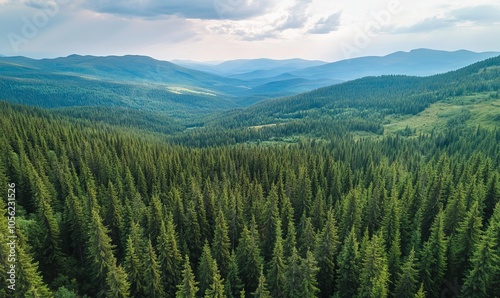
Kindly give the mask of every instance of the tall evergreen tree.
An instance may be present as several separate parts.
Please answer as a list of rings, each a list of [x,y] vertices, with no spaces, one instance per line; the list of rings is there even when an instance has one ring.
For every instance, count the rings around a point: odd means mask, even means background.
[[[441,210],[437,215],[433,223],[431,228],[429,240],[425,243],[421,253],[420,274],[422,280],[426,291],[431,297],[438,297],[440,291],[439,290],[446,270],[447,256],[447,240],[444,232],[443,217],[443,213]]]
[[[306,254],[306,257],[301,260],[301,264],[300,268],[302,277],[301,285],[301,289],[300,296],[306,298],[313,298],[317,296],[320,291],[318,287],[317,276],[319,269],[317,265],[317,261],[316,261],[312,252],[308,251]]]
[[[240,292],[243,288],[243,284],[239,275],[239,271],[235,252],[232,252],[231,255],[228,271],[225,282],[225,293],[228,298],[234,298],[239,297]]]
[[[182,279],[181,283],[177,287],[178,289],[176,293],[176,298],[196,298],[196,295],[199,289],[197,286],[198,282],[195,281],[195,277],[192,271],[188,255],[186,255],[184,265],[182,272]]]
[[[144,278],[143,274],[144,270],[144,266],[136,251],[136,247],[133,240],[131,235],[129,235],[126,245],[125,252],[125,259],[123,265],[128,277],[128,280],[131,286],[130,289],[133,297],[144,295],[144,283],[143,285]]]
[[[267,286],[265,276],[262,270],[261,269],[261,273],[259,277],[258,286],[256,290],[252,293],[252,297],[259,298],[270,298],[274,296],[271,296],[269,291],[267,290]]]
[[[166,225],[163,219],[160,223],[160,234],[158,237],[157,244],[158,258],[162,274],[164,288],[167,295],[173,297],[176,292],[176,285],[180,283],[181,279],[181,275],[182,257],[178,245],[177,236],[175,232],[175,228],[172,214],[168,215],[166,221]]]
[[[100,217],[96,210],[92,210],[91,220],[88,229],[88,257],[91,273],[94,278],[94,283],[99,291],[96,293],[97,297],[103,297],[111,293],[120,293],[124,296],[128,296],[128,291],[129,285],[127,281],[127,274],[123,271],[116,273],[117,267],[115,258],[113,254],[113,246],[106,227],[104,226]],[[119,288],[111,288],[111,286],[119,286]]]
[[[229,265],[230,259],[230,249],[231,245],[229,235],[229,231],[228,226],[225,220],[222,210],[219,210],[215,222],[214,238],[212,244],[212,248],[213,256],[219,265],[222,276],[226,276],[228,272]]]
[[[385,244],[382,236],[375,234],[367,245],[366,250],[363,254],[362,266],[360,274],[360,284],[358,297],[387,297],[389,293],[388,287],[389,279],[388,264],[387,257],[385,253]]]
[[[319,271],[318,282],[322,297],[330,297],[333,293],[336,272],[335,262],[340,245],[337,227],[333,209],[328,210],[326,222],[321,232],[318,237],[318,240],[315,252],[316,259],[319,265]]]
[[[206,242],[203,249],[200,259],[198,268],[198,272],[199,288],[201,293],[205,293],[205,292],[210,286],[213,282],[215,273],[213,264],[214,260],[212,256],[210,248],[207,242]]]
[[[316,233],[310,217],[306,217],[305,212],[301,219],[299,233],[300,231],[299,243],[298,241],[300,255],[305,257],[306,252],[315,248],[316,240]]]
[[[285,292],[286,278],[285,274],[286,270],[286,265],[285,261],[281,228],[281,221],[278,219],[276,229],[276,239],[273,252],[273,255],[268,265],[268,282],[270,293],[272,297],[280,298],[285,297]]]
[[[162,284],[160,265],[157,258],[156,253],[150,240],[148,240],[147,251],[146,258],[144,266],[145,285],[145,292],[147,297],[156,298],[161,298],[166,296],[163,287],[163,282]]]
[[[276,238],[276,231],[277,221],[279,220],[278,197],[277,186],[273,185],[265,203],[264,215],[263,226],[262,224],[263,232],[263,247],[262,251],[264,256],[264,260],[268,261],[271,259]]]
[[[494,248],[498,241],[490,233],[486,233],[478,244],[471,260],[471,268],[467,273],[462,290],[462,297],[468,297],[472,298],[481,297],[494,297],[491,295],[497,295],[496,290],[493,290],[493,281],[497,272],[500,272],[500,257],[495,253]]]
[[[359,245],[356,236],[356,232],[354,226],[346,239],[338,256],[338,263],[336,285],[336,291],[339,298],[344,298],[355,297],[359,286],[360,263],[359,252]]]
[[[415,251],[412,249],[406,260],[401,267],[401,272],[398,273],[397,281],[395,287],[394,296],[404,298],[412,298],[417,292],[418,280],[418,276],[417,261],[415,255]]]
[[[470,266],[470,260],[474,252],[474,249],[480,239],[482,223],[477,201],[466,214],[463,220],[459,224],[456,235],[452,238],[450,248],[451,252],[452,274],[462,280],[464,273],[468,271]]]
[[[212,271],[214,272],[212,284],[210,286],[205,292],[204,298],[226,298],[225,290],[224,285],[224,279],[222,279],[215,260],[213,260],[212,265],[213,266]]]
[[[286,278],[285,290],[286,292],[285,297],[296,298],[301,297],[302,276],[301,259],[298,253],[296,248],[294,247],[290,256],[287,261]]]
[[[260,255],[260,250],[258,246],[257,231],[252,232],[245,226],[241,234],[237,251],[238,268],[239,268],[242,280],[245,286],[246,291],[250,292],[254,292],[258,285],[258,279],[260,275],[260,269],[262,265],[262,259]]]

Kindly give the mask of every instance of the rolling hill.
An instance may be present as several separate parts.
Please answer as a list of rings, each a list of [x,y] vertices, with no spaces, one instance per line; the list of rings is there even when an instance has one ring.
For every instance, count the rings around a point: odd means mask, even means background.
[[[297,95],[264,101],[245,108],[222,114],[209,116],[201,129],[188,132],[188,136],[178,136],[178,141],[183,142],[189,139],[194,144],[200,144],[195,138],[207,139],[206,134],[212,134],[210,140],[223,140],[220,131],[227,135],[232,135],[235,142],[281,140],[298,137],[327,138],[340,134],[350,134],[380,136],[385,133],[411,135],[418,133],[429,133],[436,129],[460,125],[478,125],[492,127],[500,126],[500,55],[471,65],[461,69],[443,74],[426,77],[417,77],[397,75],[372,77],[367,77]],[[448,113],[445,108],[451,108]]]

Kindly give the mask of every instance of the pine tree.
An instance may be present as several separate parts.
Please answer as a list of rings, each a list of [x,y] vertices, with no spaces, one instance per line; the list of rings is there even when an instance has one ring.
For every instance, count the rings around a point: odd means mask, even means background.
[[[239,271],[236,257],[236,253],[232,252],[229,264],[228,273],[226,277],[225,286],[225,292],[227,297],[230,298],[234,298],[239,297],[240,291],[242,290],[243,284],[239,276]]]
[[[450,247],[451,253],[452,272],[455,272],[454,276],[462,279],[464,273],[468,271],[470,266],[470,260],[474,252],[474,249],[480,238],[482,225],[480,211],[479,212],[477,201],[467,213],[464,218],[459,224],[456,235],[452,238]]]
[[[338,256],[338,264],[336,284],[336,294],[338,294],[338,298],[346,298],[355,297],[359,286],[360,262],[358,249],[359,245],[356,236],[356,232],[353,226]]]
[[[38,262],[34,262],[32,255],[29,253],[30,247],[27,242],[24,235],[20,229],[16,229],[17,238],[16,241],[16,247],[17,261],[15,265],[16,273],[15,290],[14,288],[15,297],[53,297],[52,293],[43,281],[41,273],[39,270]],[[7,286],[8,281],[4,280],[2,282]],[[6,289],[7,293],[11,290]],[[10,297],[6,295],[5,297]]]
[[[125,296],[129,295],[126,292],[130,286],[126,280],[128,277],[124,271],[118,273],[114,272],[117,270],[116,260],[113,254],[113,246],[106,227],[102,224],[102,220],[96,210],[92,210],[92,215],[88,230],[88,256],[90,268],[96,287],[99,291],[97,293],[97,297],[103,297],[109,293],[120,293]],[[110,288],[110,286],[119,286],[119,288]]]
[[[490,297],[490,294],[498,294],[491,292],[492,286],[492,282],[495,276],[495,273],[500,271],[500,258],[494,251],[494,247],[498,240],[486,233],[478,245],[471,260],[471,269],[467,273],[462,291],[462,296],[471,298],[482,297]]]
[[[360,232],[361,224],[361,210],[362,206],[360,198],[361,196],[361,191],[357,188],[352,191],[341,201],[342,207],[341,217],[339,217],[340,221],[339,226],[339,231],[340,239],[345,239],[351,230],[352,226],[356,229],[357,233]]]
[[[161,298],[166,296],[165,292],[164,292],[161,278],[161,274],[160,265],[153,247],[151,240],[148,240],[147,251],[147,257],[145,261],[144,271],[145,281],[145,292],[147,297],[156,298]]]
[[[424,291],[424,287],[423,282],[420,286],[420,287],[418,291],[413,297],[416,298],[426,298],[426,292]]]
[[[214,260],[211,253],[210,248],[207,242],[206,242],[203,249],[200,259],[198,268],[199,286],[200,292],[203,293],[208,289],[213,282],[215,273],[213,264]]]
[[[143,292],[144,288],[143,281],[143,276],[144,268],[142,263],[139,257],[131,235],[129,235],[126,245],[125,252],[125,258],[123,266],[128,276],[128,280],[132,288],[130,288],[132,296],[140,296],[144,294]]]
[[[219,210],[218,214],[215,220],[215,224],[214,237],[212,244],[212,248],[213,256],[219,265],[222,276],[226,276],[228,271],[230,259],[230,245],[231,247],[230,239],[228,234],[229,230],[222,210]]]
[[[316,261],[312,252],[308,251],[306,254],[306,257],[301,260],[301,265],[300,267],[302,280],[301,285],[301,290],[300,295],[304,298],[314,298],[318,296],[319,291],[317,279],[317,276],[319,269],[317,266],[317,261]]]
[[[269,291],[267,290],[267,286],[265,277],[262,271],[262,269],[259,277],[258,286],[256,290],[252,293],[252,296],[256,298],[270,298],[274,296],[271,296]]]
[[[273,185],[265,203],[264,218],[262,227],[263,231],[262,233],[263,237],[263,247],[262,252],[264,256],[264,261],[269,261],[271,258],[274,246],[276,239],[276,226],[279,219],[278,198],[277,187]]]
[[[212,265],[212,271],[214,272],[212,284],[210,286],[205,292],[204,298],[226,298],[226,296],[224,286],[224,279],[222,279],[215,260],[213,260]]]
[[[184,265],[182,272],[182,279],[181,283],[177,287],[176,298],[196,298],[197,291],[199,290],[197,286],[198,282],[195,281],[195,277],[192,271],[188,255],[186,255]]]
[[[400,209],[398,199],[398,193],[394,190],[388,203],[386,209],[385,207],[386,212],[383,219],[382,226],[382,231],[388,253],[388,257],[389,273],[392,278],[395,279],[397,275],[400,265],[401,250],[400,227]],[[393,279],[393,284],[395,281]]]
[[[316,241],[316,234],[310,217],[306,217],[305,213],[304,213],[301,219],[300,226],[299,249],[300,254],[301,256],[305,256],[306,252],[310,250],[314,249]]]
[[[293,220],[294,219],[290,219],[287,226],[287,232],[286,237],[284,241],[284,256],[287,257],[291,256],[293,249],[297,247],[296,238],[296,233],[295,226]]]
[[[299,298],[301,294],[302,287],[302,276],[301,259],[298,253],[296,248],[294,247],[290,256],[287,262],[287,268],[285,273],[286,277],[285,291],[286,291],[285,297],[295,298]]]
[[[284,256],[282,235],[281,228],[281,222],[282,221],[278,220],[276,228],[276,240],[271,260],[268,265],[269,268],[267,277],[271,296],[273,297],[280,298],[285,297],[285,292],[286,278],[285,274],[286,270],[286,265]]]
[[[387,257],[385,254],[385,244],[382,236],[378,235],[374,235],[367,245],[366,250],[363,254],[363,258],[360,276],[360,284],[358,297],[388,297],[388,287],[389,277]]]
[[[110,228],[110,236],[114,244],[119,244],[122,238],[123,224],[123,215],[122,206],[120,202],[118,197],[118,193],[113,183],[110,180],[108,183],[108,192],[109,202],[107,202],[107,208],[106,217],[104,221],[106,225]],[[118,246],[119,251],[121,250],[120,247],[122,246]],[[118,255],[124,256],[119,253]]]
[[[149,207],[148,220],[148,227],[147,231],[149,235],[150,239],[155,239],[152,241],[153,245],[156,245],[157,239],[161,232],[159,223],[165,218],[163,207],[158,195],[153,195],[151,198],[151,203]]]
[[[465,207],[465,194],[463,190],[463,186],[460,184],[450,199],[444,211],[444,230],[447,235],[451,235],[458,227],[460,222],[463,218],[466,212]]]
[[[470,269],[466,274],[462,291],[462,297],[469,297],[473,298],[478,297],[492,297],[498,294],[497,291],[498,288],[495,282],[500,275],[500,251],[497,250],[500,246],[498,238],[500,234],[500,203],[497,203],[496,207],[490,221],[487,229],[476,246],[472,257],[470,261],[471,264]]]
[[[106,298],[126,298],[130,296],[129,287],[130,289],[130,284],[127,280],[127,275],[124,269],[120,266],[113,265],[108,272],[106,279],[106,285],[108,289],[106,293]],[[149,297],[155,297],[154,295]]]
[[[319,273],[318,280],[322,298],[323,297],[330,297],[333,293],[333,285],[334,287],[336,269],[335,262],[340,245],[337,227],[333,209],[330,209],[327,215],[326,223],[323,228],[319,236],[315,252],[316,259],[319,265]]]
[[[424,247],[421,253],[421,262],[420,275],[427,293],[432,297],[436,297],[439,293],[439,289],[446,270],[447,256],[447,241],[444,233],[443,218],[443,213],[441,210],[437,215],[431,227],[429,240],[425,242]]]
[[[395,287],[394,296],[399,298],[411,298],[415,295],[417,291],[418,281],[418,270],[416,266],[417,261],[415,257],[415,251],[412,249],[406,260],[401,267],[401,272],[399,272],[397,280]]]
[[[240,271],[241,277],[247,291],[254,292],[258,285],[258,279],[260,275],[260,269],[262,265],[262,260],[260,254],[260,250],[258,246],[257,237],[257,233],[254,228],[252,233],[245,225],[242,232],[237,250],[238,267]]]
[[[178,243],[172,214],[169,214],[166,219],[166,225],[163,219],[160,223],[160,234],[158,237],[157,244],[158,258],[162,274],[163,284],[166,294],[171,297],[175,295],[176,291],[176,285],[180,283],[181,279],[181,275],[180,275],[182,263],[182,257],[178,247]]]

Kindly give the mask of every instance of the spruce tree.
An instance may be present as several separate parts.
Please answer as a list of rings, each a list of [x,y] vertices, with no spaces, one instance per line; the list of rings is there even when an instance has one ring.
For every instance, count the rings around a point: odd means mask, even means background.
[[[463,220],[459,224],[456,235],[452,238],[450,247],[451,253],[452,272],[455,277],[462,279],[465,272],[469,271],[470,261],[474,252],[474,249],[479,240],[481,233],[482,222],[480,213],[477,202],[476,202],[466,214]]]
[[[356,231],[354,226],[346,239],[338,256],[338,263],[336,285],[336,294],[338,294],[338,298],[346,298],[355,297],[357,293],[357,289],[359,288],[360,261],[359,254],[359,245],[356,236]]]
[[[198,269],[198,273],[199,287],[201,293],[205,293],[205,292],[210,286],[213,282],[215,273],[213,264],[214,260],[211,253],[210,248],[207,242],[206,242],[203,248],[199,263]]]
[[[268,265],[268,272],[267,277],[270,292],[271,296],[276,298],[280,298],[285,297],[285,292],[286,278],[285,274],[286,270],[286,266],[283,248],[283,244],[281,228],[281,222],[282,221],[278,220],[276,228],[276,241],[274,247],[273,254],[271,260]]]
[[[175,227],[172,214],[169,214],[166,219],[166,223],[162,220],[160,223],[160,234],[158,237],[157,243],[158,258],[162,274],[163,284],[166,294],[171,297],[175,295],[176,291],[176,285],[180,283],[181,277],[182,256],[178,246],[177,236],[175,232]]]
[[[224,285],[224,280],[221,276],[217,266],[217,262],[213,259],[212,266],[212,270],[214,273],[212,282],[210,286],[205,292],[204,298],[226,298],[225,290]]]
[[[333,293],[335,281],[336,267],[335,263],[340,245],[337,226],[333,209],[328,210],[326,222],[319,236],[315,252],[316,261],[317,259],[319,266],[318,282],[321,293],[321,297],[330,297]]]
[[[230,259],[230,249],[231,245],[229,235],[228,236],[229,230],[223,213],[220,209],[215,220],[215,224],[214,237],[212,244],[212,250],[213,256],[219,265],[222,276],[226,276],[228,271]]]
[[[412,249],[406,260],[401,267],[401,270],[398,275],[395,287],[394,296],[402,298],[411,298],[415,295],[417,291],[418,281],[419,280],[418,276],[417,261],[415,255],[415,251]]]
[[[252,297],[259,298],[270,298],[274,296],[271,296],[269,291],[267,290],[267,286],[265,277],[263,272],[262,269],[259,278],[257,289],[252,293]]]
[[[241,278],[245,286],[246,291],[250,292],[254,292],[258,285],[258,279],[260,275],[260,269],[262,265],[262,259],[260,255],[260,250],[258,246],[257,232],[253,228],[254,232],[252,232],[245,226],[244,226],[239,242],[237,253],[238,267],[240,271]]]
[[[196,295],[199,289],[197,286],[198,282],[195,281],[195,277],[192,271],[188,255],[186,255],[184,264],[182,272],[182,278],[181,282],[177,287],[176,298],[196,298]]]
[[[301,290],[300,295],[304,298],[314,298],[318,296],[319,291],[317,279],[317,275],[319,270],[317,263],[312,252],[308,251],[305,258],[302,259],[300,267],[302,280],[301,283]]]
[[[298,253],[296,248],[294,247],[290,256],[287,261],[287,268],[285,273],[286,277],[285,291],[286,291],[285,297],[296,298],[300,298],[302,287],[302,276],[301,259]]]
[[[156,253],[150,240],[148,240],[147,250],[145,262],[144,266],[145,288],[145,292],[147,297],[156,298],[161,298],[166,296],[163,287],[163,282],[162,284],[160,265],[157,258]]]
[[[128,277],[128,280],[131,286],[130,288],[132,296],[139,296],[144,295],[144,287],[143,280],[144,266],[136,250],[132,236],[129,235],[126,245],[125,252],[125,259],[123,265]]]
[[[389,293],[388,287],[389,279],[388,264],[387,257],[385,253],[385,244],[382,236],[375,234],[367,245],[366,250],[363,255],[362,265],[360,275],[360,286],[358,292],[359,293],[358,297],[362,298],[369,297],[387,297]]]
[[[438,297],[440,292],[439,290],[446,270],[447,258],[447,240],[444,232],[443,217],[443,213],[441,210],[437,215],[431,227],[429,240],[425,243],[421,253],[420,274],[422,280],[424,284],[424,288],[431,297]]]
[[[237,261],[236,255],[233,250],[231,254],[228,271],[225,282],[225,293],[228,298],[235,298],[239,297],[240,292],[243,288],[243,284],[239,275],[239,271]]]
[[[127,281],[128,277],[124,271],[118,273],[114,272],[117,270],[116,260],[113,254],[113,246],[106,227],[104,226],[100,217],[95,208],[92,212],[91,220],[88,227],[88,257],[91,273],[94,278],[94,284],[99,291],[96,293],[97,297],[104,297],[110,293],[121,293],[126,296],[129,286],[130,286]],[[116,286],[120,288],[111,288],[111,286]]]

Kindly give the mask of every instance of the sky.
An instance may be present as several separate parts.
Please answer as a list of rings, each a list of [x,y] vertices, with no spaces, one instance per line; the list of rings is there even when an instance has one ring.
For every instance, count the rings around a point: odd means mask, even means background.
[[[500,3],[496,0],[373,0],[369,1],[349,0],[105,0],[0,0],[0,55],[39,58],[52,58],[74,54],[103,56],[114,55],[146,55],[162,60],[222,61],[236,59],[268,58],[277,59],[301,58],[312,60],[335,61],[363,56],[382,55],[419,48],[427,48],[445,50],[500,51]]]

